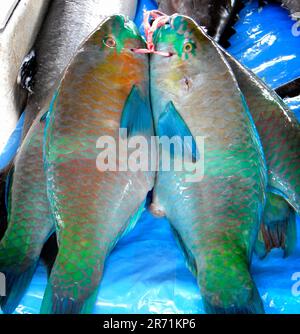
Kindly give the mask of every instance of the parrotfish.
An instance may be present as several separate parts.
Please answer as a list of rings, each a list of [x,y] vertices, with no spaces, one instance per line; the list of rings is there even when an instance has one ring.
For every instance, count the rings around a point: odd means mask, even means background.
[[[8,227],[3,238],[0,243],[0,271],[6,276],[6,297],[0,297],[0,307],[4,313],[13,313],[24,294],[33,276],[43,247],[50,236],[54,233],[55,227],[51,214],[50,208],[47,196],[46,183],[43,160],[43,154],[44,122],[36,120],[25,138],[21,147],[16,157],[14,167],[10,172],[9,177],[9,188],[7,192],[8,218]]]
[[[159,10],[166,14],[171,15],[176,13],[188,16],[194,19],[199,25],[203,26],[207,29],[207,33],[217,41],[222,44],[226,44],[227,40],[226,31],[232,28],[239,12],[243,7],[243,1],[239,0],[223,0],[219,1],[209,0],[158,0]]]
[[[132,228],[143,210],[147,193],[153,188],[155,172],[121,167],[124,156],[116,154],[116,159],[109,155],[102,161],[98,159],[106,152],[99,150],[101,140],[106,138],[109,143],[118,145],[119,140],[129,140],[141,135],[148,143],[154,133],[149,94],[149,66],[148,55],[136,53],[136,49],[145,49],[145,43],[134,23],[123,16],[117,15],[106,20],[84,43],[68,67],[47,115],[46,123],[44,153],[48,197],[55,220],[58,237],[59,251],[49,279],[40,313],[64,314],[92,313],[106,258],[120,237]],[[103,164],[116,166],[111,168],[104,168]]]
[[[300,214],[300,125],[295,115],[284,103],[279,96],[257,77],[257,76],[247,69],[225,51],[221,50],[228,61],[232,69],[249,107],[254,122],[261,140],[267,164],[268,172],[268,198],[266,207],[263,218],[262,232],[266,245],[267,252],[273,247],[282,247],[285,251],[286,256],[292,252],[296,244],[296,217],[295,212]],[[260,257],[266,254],[262,247],[259,251]]]
[[[267,186],[267,168],[262,147],[245,99],[227,62],[213,40],[190,18],[178,15],[172,15],[168,23],[157,30],[153,39],[157,53],[150,57],[151,97],[156,133],[160,138],[181,138],[181,150],[170,150],[172,162],[170,170],[164,168],[163,158],[167,151],[159,142],[160,148],[159,171],[156,178],[152,208],[153,213],[165,214],[172,226],[176,237],[183,249],[190,268],[196,276],[201,292],[206,313],[264,313],[263,304],[249,270],[250,261],[257,237],[265,202]],[[182,151],[185,152],[186,167],[178,169],[178,163],[182,158]],[[164,57],[159,54],[169,53],[169,57]],[[185,144],[184,138],[188,138],[189,145]]]

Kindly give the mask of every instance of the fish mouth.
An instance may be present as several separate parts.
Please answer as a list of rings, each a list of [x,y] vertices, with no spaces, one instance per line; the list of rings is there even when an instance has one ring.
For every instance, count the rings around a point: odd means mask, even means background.
[[[161,57],[168,58],[172,57],[175,53],[166,51],[159,50],[151,51],[148,49],[139,49],[131,48],[130,51],[136,54],[142,54],[147,55],[145,54],[152,55],[150,54],[160,55]]]

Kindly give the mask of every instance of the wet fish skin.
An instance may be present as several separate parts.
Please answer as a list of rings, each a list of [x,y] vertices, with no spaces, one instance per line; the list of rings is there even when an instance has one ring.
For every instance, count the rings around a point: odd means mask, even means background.
[[[264,212],[263,223],[261,228],[266,246],[264,250],[259,241],[256,250],[262,258],[274,247],[283,247],[286,256],[292,253],[296,245],[296,221],[295,210],[299,215],[300,205],[300,125],[294,114],[284,103],[274,91],[272,90],[253,73],[242,65],[232,56],[222,49],[222,51],[230,65],[234,73],[240,87],[245,97],[261,140],[266,159],[268,170],[268,186],[269,190],[267,202],[277,202],[277,206],[267,205]],[[277,212],[276,206],[280,207],[281,211],[276,220],[270,220],[270,218],[276,216],[273,211]],[[274,240],[274,229],[279,235],[279,241]]]
[[[180,237],[185,253],[189,255],[188,262],[196,264],[193,270],[197,278],[203,297],[206,313],[264,313],[263,305],[249,271],[249,263],[260,224],[260,218],[264,207],[267,179],[265,162],[256,131],[251,122],[245,102],[229,67],[212,40],[190,18],[175,15],[170,18],[170,24],[158,30],[154,39],[157,50],[171,52],[171,57],[152,56],[150,62],[151,88],[151,97],[155,127],[159,136],[166,135],[169,124],[163,122],[167,114],[166,107],[171,102],[190,130],[192,135],[204,137],[204,176],[201,182],[189,183],[186,179],[187,172],[161,171],[157,175],[152,208],[164,211],[172,226]]]
[[[8,217],[8,227],[0,244],[0,271],[5,274],[7,290],[6,297],[0,297],[0,305],[4,313],[13,313],[26,291],[35,271],[43,246],[50,236],[54,231],[54,224],[52,219],[49,205],[47,195],[42,153],[44,130],[44,124],[37,119],[28,133],[16,157],[9,194]]]
[[[171,15],[176,13],[188,16],[192,18],[200,25],[206,27],[208,34],[217,41],[220,41],[231,19],[238,13],[234,11],[243,5],[242,1],[236,0],[223,0],[219,1],[209,0],[158,0],[159,9],[166,14]]]
[[[20,71],[20,77],[19,79],[29,92],[27,103],[25,110],[26,114],[24,125],[22,138],[25,139],[26,135],[39,112],[45,107],[55,92],[60,79],[65,69],[80,45],[89,34],[108,16],[117,13],[122,13],[134,17],[137,5],[137,0],[128,0],[124,1],[114,0],[51,0],[47,15],[33,47],[34,52],[30,53],[30,57],[25,61],[24,66]],[[4,201],[6,182],[9,172],[13,167],[13,160],[9,166],[0,172],[0,241],[7,227],[7,213]]]
[[[281,196],[286,199],[298,214],[300,213],[300,153],[299,149],[300,145],[300,125],[294,114],[284,103],[277,94],[273,91],[254,74],[242,65],[224,50],[222,50],[234,73],[240,87],[245,97],[255,124],[259,134],[265,154],[268,170],[269,177],[268,184],[269,191]]]
[[[26,115],[23,133],[23,139],[39,111],[43,108],[48,97],[53,95],[56,88],[56,84],[60,79],[63,72],[81,44],[96,27],[107,17],[114,14],[122,14],[134,17],[138,0],[128,0],[124,1],[114,0],[52,0],[45,20],[40,31],[33,49],[36,55],[36,61],[37,65],[36,72],[32,79],[33,84],[28,84],[33,93],[29,95],[26,111]],[[23,83],[31,79],[24,77]]]
[[[134,24],[121,16],[114,16],[102,24],[83,45],[67,70],[47,118],[46,142],[45,147],[46,171],[48,182],[48,195],[53,213],[56,218],[56,229],[58,234],[59,252],[51,274],[40,313],[91,313],[96,299],[99,283],[101,279],[105,259],[121,235],[133,225],[132,218],[136,220],[143,208],[143,203],[154,182],[154,172],[123,172],[99,171],[96,166],[96,160],[100,151],[95,147],[99,136],[110,136],[117,141],[121,123],[126,124],[127,117],[131,118],[131,125],[137,120],[137,128],[142,123],[139,118],[141,114],[135,111],[142,112],[147,120],[144,124],[145,128],[136,129],[129,126],[129,133],[138,132],[147,137],[153,134],[153,123],[149,105],[149,69],[148,56],[135,54],[131,49],[138,48],[145,48],[145,43]],[[116,47],[107,47],[107,38],[114,38]],[[144,104],[139,107],[138,100],[143,100]]]

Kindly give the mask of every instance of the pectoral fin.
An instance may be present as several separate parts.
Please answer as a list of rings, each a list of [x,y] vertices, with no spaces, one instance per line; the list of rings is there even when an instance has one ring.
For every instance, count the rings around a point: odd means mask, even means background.
[[[150,136],[154,134],[153,121],[150,105],[150,103],[146,97],[142,95],[141,91],[134,85],[126,101],[122,114],[120,122],[120,129],[127,129],[127,136],[128,138],[139,135],[144,136]]]
[[[164,112],[160,115],[158,123],[158,133],[160,137],[167,137],[173,140],[174,145],[171,146],[171,150],[170,154],[173,159],[176,153],[173,146],[181,147],[181,152],[191,161],[196,162],[200,157],[196,142],[188,126],[185,122],[181,116],[177,111],[173,103],[169,102],[166,107]]]

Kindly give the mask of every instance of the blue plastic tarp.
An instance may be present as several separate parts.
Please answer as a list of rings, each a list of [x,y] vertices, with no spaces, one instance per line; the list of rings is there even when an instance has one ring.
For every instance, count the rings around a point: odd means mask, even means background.
[[[240,19],[235,26],[237,33],[230,38],[231,47],[227,50],[240,61],[265,81],[271,88],[276,88],[290,81],[300,77],[300,59],[299,55],[300,37],[293,34],[295,22],[291,18],[288,11],[276,4],[271,4],[259,9],[257,1],[249,1],[239,15]]]

